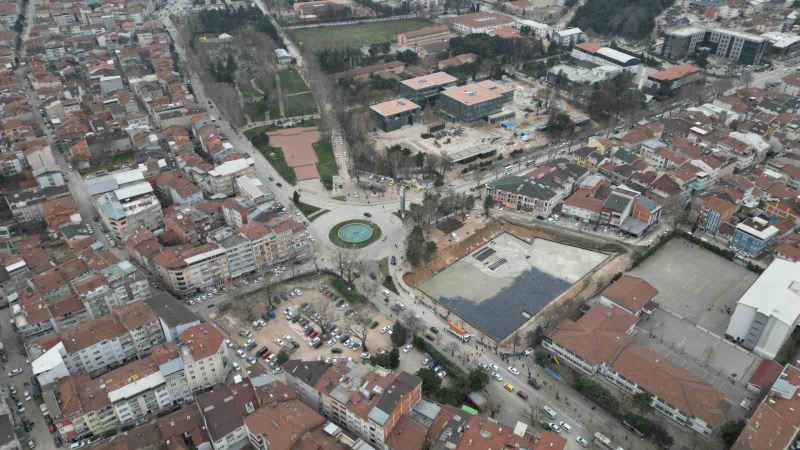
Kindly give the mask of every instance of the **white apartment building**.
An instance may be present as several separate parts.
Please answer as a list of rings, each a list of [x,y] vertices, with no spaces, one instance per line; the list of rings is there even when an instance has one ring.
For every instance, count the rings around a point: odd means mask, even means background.
[[[224,336],[216,327],[209,323],[204,323],[187,328],[179,335],[179,350],[183,362],[185,375],[190,391],[197,391],[224,382],[231,369],[231,355],[226,345]]]
[[[148,182],[141,181],[101,195],[95,200],[99,215],[114,237],[122,240],[133,234],[140,227],[144,227],[150,230],[154,230],[163,227],[164,221],[161,206],[154,194],[152,185]]]
[[[221,286],[231,278],[225,249],[214,243],[209,243],[184,251],[166,249],[152,258],[151,265],[155,273],[168,287],[172,293],[180,296],[189,295],[212,286]]]
[[[212,196],[217,195],[228,197],[236,194],[235,181],[239,177],[255,174],[254,160],[251,158],[241,158],[222,163],[207,173],[207,180],[206,184],[208,194]]]

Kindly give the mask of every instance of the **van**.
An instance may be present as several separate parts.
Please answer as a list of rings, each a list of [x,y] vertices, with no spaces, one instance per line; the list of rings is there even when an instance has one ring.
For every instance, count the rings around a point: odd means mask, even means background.
[[[528,399],[528,395],[523,391],[519,390],[521,391],[517,391],[516,395],[524,400],[526,400]]]
[[[504,385],[504,389],[505,389],[509,392],[513,392],[514,390],[514,386],[512,384],[508,383]]]
[[[541,408],[545,413],[548,416],[552,419],[555,419],[556,417],[556,413],[553,409],[546,405],[543,405]]]

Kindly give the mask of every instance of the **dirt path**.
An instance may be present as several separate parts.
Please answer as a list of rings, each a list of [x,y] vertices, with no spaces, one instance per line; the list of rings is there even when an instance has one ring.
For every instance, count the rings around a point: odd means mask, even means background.
[[[278,73],[275,73],[274,76],[276,84],[276,87],[278,95],[278,100],[280,116],[285,118],[285,108],[284,99],[281,82]]]

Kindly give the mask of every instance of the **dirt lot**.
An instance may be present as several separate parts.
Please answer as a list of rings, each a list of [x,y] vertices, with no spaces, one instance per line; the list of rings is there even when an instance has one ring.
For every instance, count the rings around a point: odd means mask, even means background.
[[[287,346],[292,353],[292,358],[307,360],[330,357],[349,357],[356,361],[360,361],[360,354],[363,350],[354,351],[337,342],[329,347],[327,344],[314,350],[309,344],[309,339],[303,335],[303,327],[286,319],[283,312],[287,308],[297,313],[306,302],[313,311],[329,316],[331,322],[346,332],[354,326],[354,321],[344,316],[343,312],[336,308],[335,303],[318,290],[321,283],[330,284],[327,276],[305,278],[304,280],[284,283],[270,288],[270,296],[287,293],[297,288],[302,291],[302,295],[282,302],[276,306],[276,318],[269,321],[265,327],[254,331],[250,321],[250,311],[262,312],[266,309],[267,299],[266,289],[248,295],[248,299],[236,299],[232,301],[234,306],[224,315],[217,319],[220,324],[232,334],[231,339],[240,347],[246,339],[238,335],[238,331],[242,329],[252,330],[256,345],[253,350],[266,346],[274,353],[281,348],[273,341],[278,338],[285,340],[285,336],[289,336],[300,345],[297,349]],[[389,335],[380,333],[381,328],[392,325],[394,321],[385,316],[378,314],[374,306],[367,304],[358,304],[353,306],[360,316],[369,318],[370,322],[377,321],[378,325],[369,331],[367,337],[367,348],[372,354],[381,349],[389,350],[391,346]],[[344,353],[338,354],[330,353],[333,347],[342,349]],[[323,341],[327,342],[330,338],[326,336]]]

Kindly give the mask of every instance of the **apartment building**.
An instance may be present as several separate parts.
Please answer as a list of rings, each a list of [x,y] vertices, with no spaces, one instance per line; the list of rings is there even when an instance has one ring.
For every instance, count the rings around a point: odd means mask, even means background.
[[[325,419],[311,408],[292,396],[288,398],[280,398],[270,403],[266,403],[244,418],[245,426],[250,444],[257,450],[291,450],[307,439],[317,444],[317,448],[336,449],[342,449],[346,448],[331,438],[326,437],[321,428],[325,423]],[[316,431],[317,436],[309,436]]]
[[[737,224],[730,243],[730,249],[736,251],[751,257],[758,257],[765,251],[776,241],[780,234],[780,230],[763,217],[751,217]]]
[[[179,336],[179,348],[188,385],[190,391],[197,391],[224,382],[231,369],[231,355],[226,345],[224,336],[216,327],[209,323],[203,323],[186,328]]]
[[[97,376],[136,358],[140,358],[149,354],[151,347],[165,341],[158,319],[146,303],[138,301],[117,308],[110,314],[41,338],[29,352],[35,350],[40,356],[33,359],[32,363],[34,375],[40,378],[40,384],[49,384],[65,373],[74,374],[83,372],[93,376]]]
[[[695,198],[692,202],[691,208],[689,216],[689,221],[698,224],[698,229],[712,235],[716,234],[722,224],[730,220],[737,208],[735,204],[725,199],[712,194],[705,194]]]
[[[225,249],[214,243],[208,243],[194,247],[186,245],[164,249],[151,260],[151,269],[166,285],[173,294],[180,296],[190,295],[201,290],[214,286],[220,286],[231,279]]]
[[[615,385],[629,395],[645,392],[651,395],[651,406],[657,411],[683,426],[708,437],[725,421],[724,396],[710,384],[645,347],[635,343],[629,335],[638,320],[635,315],[614,305],[598,304],[576,322],[569,320],[563,321],[554,333],[542,343],[546,349],[577,370],[589,376],[599,374],[607,381]]]
[[[243,448],[249,441],[249,435],[246,428],[244,418],[255,412],[258,400],[256,393],[250,380],[246,379],[231,385],[221,386],[198,395],[196,402],[202,416],[214,450],[225,450]]]
[[[244,275],[252,274],[256,271],[257,267],[255,263],[254,255],[251,241],[230,228],[220,228],[210,235],[209,239],[216,243],[224,250],[228,263],[230,278],[234,279]]]
[[[82,439],[90,435],[101,436],[115,429],[118,425],[117,416],[108,398],[91,379],[86,373],[79,373],[59,379],[54,389],[58,410],[49,411],[56,427],[57,432],[63,442]]]
[[[797,413],[800,409],[800,398],[797,394],[800,383],[800,369],[791,364],[786,364],[778,377],[770,387],[767,394],[747,422],[745,427],[732,447],[731,450],[757,450],[773,448],[778,449],[789,449],[797,438],[800,430],[800,417]]]
[[[211,196],[220,195],[218,196],[229,197],[236,194],[235,183],[236,179],[243,176],[247,176],[255,174],[254,160],[251,158],[240,158],[235,160],[226,161],[216,167],[212,170],[208,171],[207,175],[206,192]]]
[[[298,394],[298,398],[330,420],[355,434],[376,449],[387,450],[392,447],[388,444],[395,428],[421,399],[421,379],[405,372],[394,373],[381,368],[344,362],[331,364],[320,361],[311,361],[289,360],[283,366],[287,384]]]
[[[117,239],[123,240],[130,236],[140,227],[144,227],[150,230],[155,230],[163,226],[164,222],[161,206],[153,191],[152,185],[146,181],[142,181],[101,195],[95,199],[99,216],[108,229],[110,234]]]

